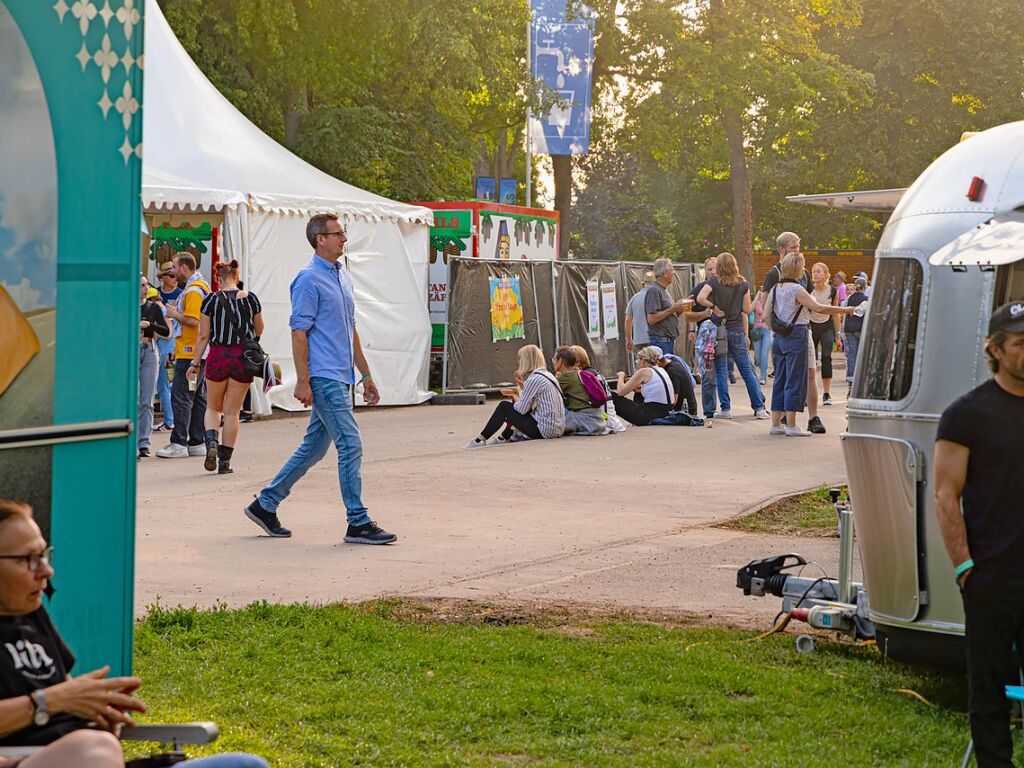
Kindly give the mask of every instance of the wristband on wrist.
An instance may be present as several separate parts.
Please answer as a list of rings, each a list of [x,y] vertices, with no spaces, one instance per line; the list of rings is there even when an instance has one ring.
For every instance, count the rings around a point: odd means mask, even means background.
[[[955,575],[958,579],[967,571],[973,568],[975,564],[973,560],[969,558],[955,567]]]
[[[372,379],[372,374],[368,372],[364,373],[360,380],[360,383],[363,383],[368,380]]]

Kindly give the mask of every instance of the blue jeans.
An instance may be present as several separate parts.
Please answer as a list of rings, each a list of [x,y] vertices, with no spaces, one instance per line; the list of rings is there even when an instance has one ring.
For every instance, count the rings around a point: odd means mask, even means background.
[[[701,395],[704,418],[713,418],[717,405],[717,392],[716,375],[710,371],[706,371],[701,382]]]
[[[650,344],[658,348],[665,354],[674,354],[675,340],[667,337],[657,337],[652,335],[650,338]]]
[[[767,328],[763,328],[761,338],[753,342],[755,362],[760,372],[760,378],[765,381],[768,375],[769,359],[769,354],[772,344],[772,332]]]
[[[178,764],[190,768],[269,768],[269,764],[261,757],[245,753],[225,753],[206,757],[186,760]]]
[[[860,333],[845,333],[846,347],[846,355],[847,365],[846,380],[852,382],[854,377],[855,367],[860,339]]]
[[[746,386],[752,409],[756,412],[764,407],[764,398],[754,373],[747,347],[747,336],[741,331],[728,331],[728,356],[719,356],[715,358],[715,375],[722,412],[731,411],[731,402],[728,386],[728,368],[727,359],[733,360]]]
[[[360,432],[354,417],[352,386],[338,381],[321,377],[311,377],[310,381],[313,397],[313,405],[308,426],[303,441],[268,486],[263,489],[258,498],[259,504],[268,512],[276,512],[280,503],[288,497],[295,483],[326,455],[329,445],[333,442],[337,450],[339,484],[349,526],[358,527],[370,522],[370,516],[361,499],[361,468],[362,448]]]
[[[775,335],[773,346],[773,355],[775,366],[775,377],[772,393],[772,411],[784,411],[803,412],[807,395],[808,365],[808,336],[809,330],[807,325],[795,325],[789,336]]]
[[[173,427],[173,409],[171,397],[171,384],[166,365],[168,356],[174,354],[175,340],[171,339],[156,339],[158,357],[157,390],[163,414],[163,423],[168,428]]]
[[[149,448],[153,425],[153,401],[158,371],[157,353],[151,340],[140,342],[140,355],[138,388],[139,392],[138,415],[138,434],[137,438],[138,448]]]

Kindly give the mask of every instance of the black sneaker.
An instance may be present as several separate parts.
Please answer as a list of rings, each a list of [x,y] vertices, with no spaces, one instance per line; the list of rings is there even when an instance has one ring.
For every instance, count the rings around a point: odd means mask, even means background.
[[[810,419],[808,425],[808,431],[814,434],[826,434],[826,429],[819,417],[815,416]]]
[[[386,532],[373,522],[357,527],[349,525],[344,540],[347,543],[352,543],[378,545],[388,544],[397,540],[397,536],[392,533]]]
[[[277,514],[266,511],[259,503],[257,498],[251,504],[244,509],[245,515],[262,529],[269,537],[282,538],[291,537],[291,531],[281,525]]]
[[[138,448],[138,458],[145,458],[150,457],[150,450],[148,447]]]
[[[823,405],[831,406],[833,403],[830,393],[824,393],[822,399]]]

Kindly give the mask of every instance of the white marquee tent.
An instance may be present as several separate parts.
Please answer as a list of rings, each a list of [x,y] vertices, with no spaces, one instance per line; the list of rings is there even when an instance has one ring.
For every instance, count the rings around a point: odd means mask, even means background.
[[[222,261],[237,257],[245,284],[261,298],[267,329],[262,339],[265,349],[282,368],[283,385],[270,391],[270,403],[289,409],[302,408],[291,394],[295,379],[288,326],[290,281],[312,255],[303,231],[309,215],[331,210],[342,217],[348,232],[347,255],[355,286],[358,328],[369,363],[386,404],[411,404],[428,400],[427,381],[431,329],[426,298],[429,227],[433,220],[431,210],[386,199],[330,177],[291,153],[262,132],[223,97],[197,67],[175,37],[155,0],[147,0],[145,34],[143,204],[147,210],[215,211],[224,213]]]

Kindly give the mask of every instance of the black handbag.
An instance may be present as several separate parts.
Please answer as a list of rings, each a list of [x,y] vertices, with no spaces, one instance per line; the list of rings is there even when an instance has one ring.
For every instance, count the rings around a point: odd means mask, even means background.
[[[218,298],[233,329],[241,340],[242,352],[242,363],[243,369],[247,375],[262,378],[264,374],[264,369],[269,356],[262,348],[258,340],[249,333],[244,333],[241,329],[223,294],[218,292]]]
[[[792,332],[801,310],[798,306],[793,318],[787,323],[781,320],[776,313],[776,303],[777,295],[776,290],[777,286],[773,286],[772,291],[772,309],[770,319],[770,324],[774,333],[783,337],[788,337]]]

